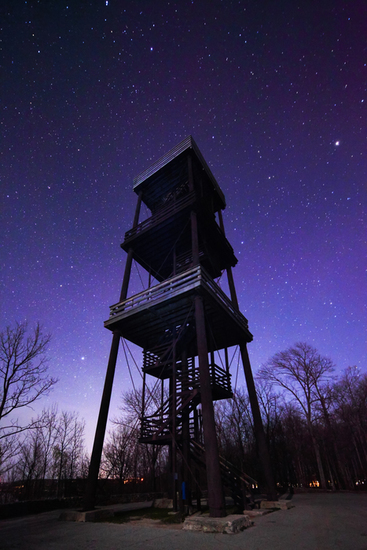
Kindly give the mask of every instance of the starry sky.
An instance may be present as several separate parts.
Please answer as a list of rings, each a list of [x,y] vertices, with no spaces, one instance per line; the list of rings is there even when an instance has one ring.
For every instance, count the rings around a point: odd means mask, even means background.
[[[62,409],[77,410],[86,421],[87,444],[91,447],[112,334],[102,326],[112,304],[118,301],[126,254],[119,247],[132,223],[136,201],[132,178],[191,133],[226,196],[225,229],[239,262],[233,271],[240,305],[255,339],[248,347],[254,372],[272,355],[299,341],[306,341],[335,362],[337,374],[351,364],[366,369],[367,48],[366,35],[367,4],[360,1],[334,1],[130,0],[13,0],[2,4],[0,21],[2,41],[1,116],[1,228],[0,257],[1,279],[1,327],[27,319],[31,328],[38,320],[51,335],[50,372],[60,379],[54,392],[26,415],[57,402]],[[110,416],[117,415],[121,392],[132,388],[123,350],[118,361]],[[142,270],[134,267],[130,293],[141,291]],[[141,364],[141,352],[130,346],[137,363]]]

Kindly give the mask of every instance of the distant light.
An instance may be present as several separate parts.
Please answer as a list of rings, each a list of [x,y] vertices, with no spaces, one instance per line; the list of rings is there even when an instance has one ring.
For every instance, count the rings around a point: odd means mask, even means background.
[[[110,1],[106,0],[105,3],[106,6],[108,6],[109,2]]]
[[[336,141],[335,144],[335,146],[339,146],[340,145],[340,141]]]

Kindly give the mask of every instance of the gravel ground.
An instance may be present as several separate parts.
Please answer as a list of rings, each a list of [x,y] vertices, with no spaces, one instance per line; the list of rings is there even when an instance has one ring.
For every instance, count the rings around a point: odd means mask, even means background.
[[[238,534],[233,535],[211,534],[184,531],[178,526],[166,526],[150,521],[135,521],[128,524],[88,523],[79,523],[59,521],[60,510],[26,517],[0,521],[0,550],[7,550],[120,550],[124,549],[161,550],[206,550],[223,548],[227,549],[256,550],[284,550],[289,548],[297,550],[367,550],[367,494],[356,493],[326,494],[313,494],[295,495],[292,500],[294,507],[289,510],[281,510],[256,518],[254,526]]]

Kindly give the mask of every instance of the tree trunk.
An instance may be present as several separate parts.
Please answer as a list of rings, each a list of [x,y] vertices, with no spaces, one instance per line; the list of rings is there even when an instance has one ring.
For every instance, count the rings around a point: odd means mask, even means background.
[[[309,424],[309,428],[315,454],[319,473],[320,479],[320,485],[322,489],[326,490],[327,488],[326,480],[324,472],[323,464],[322,463],[320,449],[317,441],[315,435],[314,437],[313,428],[311,424]]]

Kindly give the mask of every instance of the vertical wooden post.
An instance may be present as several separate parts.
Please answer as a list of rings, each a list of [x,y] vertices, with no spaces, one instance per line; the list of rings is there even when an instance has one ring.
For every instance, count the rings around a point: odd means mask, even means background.
[[[277,500],[277,493],[272,470],[270,457],[267,443],[263,427],[260,410],[253,378],[252,371],[248,354],[246,343],[242,343],[240,346],[240,351],[247,385],[252,413],[254,422],[255,436],[257,442],[259,455],[267,488],[267,496],[268,500]]]
[[[204,307],[201,295],[195,295],[195,313],[198,353],[199,359],[200,388],[202,409],[206,464],[206,468],[208,491],[208,502],[211,517],[223,517],[226,515],[223,489],[221,477],[218,446],[217,442],[214,415],[214,410],[211,390],[207,343],[205,325]]]
[[[211,517],[222,517],[226,515],[224,497],[220,469],[218,445],[217,444],[212,395],[211,389],[207,339],[205,325],[205,314],[202,296],[198,294],[194,297],[197,344],[199,361],[200,391],[202,408],[204,439],[205,445],[206,467],[208,490],[208,502]],[[199,243],[196,211],[191,210],[191,219],[192,257],[194,266],[199,265]],[[190,191],[194,189],[192,162],[191,155],[188,159],[189,187]]]
[[[173,511],[177,511],[178,507],[177,496],[178,474],[177,469],[177,459],[176,436],[176,412],[177,404],[176,394],[177,390],[176,371],[176,336],[177,335],[173,334],[174,342],[173,341],[172,362],[172,398],[171,419],[172,431],[171,429],[172,439],[172,462],[173,484]]]
[[[84,498],[83,509],[90,510],[94,508],[96,491],[97,487],[99,470],[107,421],[111,394],[119,345],[121,335],[119,331],[113,331],[113,337],[108,364],[97,425],[95,435],[94,443],[91,457],[89,471]]]
[[[199,512],[200,510],[201,512],[201,500],[200,477],[200,470],[196,466],[195,471],[195,486],[196,506]],[[199,442],[200,440],[199,420],[198,415],[198,410],[196,407],[194,410],[194,433],[195,441]]]
[[[144,369],[143,374],[143,379],[142,398],[142,402],[141,415],[141,419],[143,423],[143,421],[145,414],[145,397],[146,379],[146,373]]]

